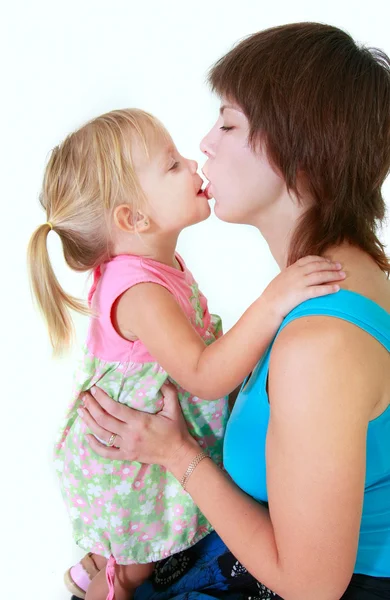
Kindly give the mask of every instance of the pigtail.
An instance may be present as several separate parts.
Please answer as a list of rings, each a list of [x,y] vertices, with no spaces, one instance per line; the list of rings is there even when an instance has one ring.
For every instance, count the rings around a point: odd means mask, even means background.
[[[46,215],[51,221],[39,226],[32,235],[28,250],[28,266],[32,291],[38,305],[46,321],[55,356],[59,354],[72,342],[74,328],[70,312],[72,310],[90,316],[95,315],[83,302],[65,293],[54,274],[47,248],[47,237],[52,228],[60,236],[66,264],[76,272],[91,272],[112,256],[113,250],[111,229],[114,225],[113,214],[115,207],[124,204],[129,205],[135,215],[146,204],[146,198],[136,173],[132,153],[133,143],[138,144],[148,159],[150,149],[155,150],[157,142],[170,143],[169,135],[159,121],[147,113],[136,109],[124,109],[111,112],[96,118],[68,136],[62,143],[53,149],[46,167],[40,201]]]
[[[47,248],[47,237],[51,229],[49,222],[41,225],[36,229],[31,237],[28,248],[28,266],[31,288],[38,306],[42,313],[47,324],[54,355],[59,355],[72,344],[74,330],[70,310],[74,310],[79,313],[89,315],[90,311],[83,302],[65,293],[53,271]]]

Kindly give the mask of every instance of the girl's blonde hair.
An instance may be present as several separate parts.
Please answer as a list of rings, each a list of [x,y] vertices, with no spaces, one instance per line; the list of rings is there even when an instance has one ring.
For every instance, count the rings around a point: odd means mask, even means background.
[[[85,314],[90,314],[88,307],[81,301],[67,294],[60,285],[51,265],[47,247],[47,236],[52,228],[60,237],[65,259],[70,268],[78,272],[91,271],[111,256],[110,218],[115,207],[121,204],[130,204],[134,215],[145,206],[145,197],[135,171],[132,153],[135,144],[141,147],[147,157],[159,141],[167,141],[170,137],[160,122],[151,115],[138,109],[124,109],[110,112],[94,119],[70,135],[52,151],[45,172],[40,201],[46,212],[46,223],[39,226],[32,235],[28,249],[28,265],[32,291],[47,323],[54,354],[59,354],[72,341],[73,325],[69,309]]]

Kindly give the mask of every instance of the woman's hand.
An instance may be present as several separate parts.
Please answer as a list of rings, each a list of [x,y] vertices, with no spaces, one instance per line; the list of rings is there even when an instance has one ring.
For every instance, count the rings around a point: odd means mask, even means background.
[[[162,410],[155,415],[135,410],[112,400],[107,394],[97,387],[92,388],[91,393],[85,392],[82,397],[84,408],[79,408],[79,414],[93,435],[87,435],[87,439],[90,446],[96,453],[105,458],[116,460],[134,460],[144,463],[162,465],[179,477],[185,472],[186,465],[191,460],[190,456],[195,455],[200,449],[197,443],[188,432],[175,389],[172,384],[166,384],[161,388],[164,398],[164,404]],[[94,435],[109,444],[109,446],[100,443]]]

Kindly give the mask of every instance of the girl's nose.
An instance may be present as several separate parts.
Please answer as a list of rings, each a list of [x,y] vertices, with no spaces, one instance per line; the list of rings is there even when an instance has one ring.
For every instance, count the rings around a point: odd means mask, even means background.
[[[197,161],[193,160],[188,160],[188,162],[190,167],[191,173],[195,174],[198,170],[198,165]]]

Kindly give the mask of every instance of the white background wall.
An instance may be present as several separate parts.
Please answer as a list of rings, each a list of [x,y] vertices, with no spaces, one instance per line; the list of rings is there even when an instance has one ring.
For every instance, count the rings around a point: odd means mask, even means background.
[[[0,297],[2,374],[0,440],[2,447],[0,545],[1,597],[5,600],[64,600],[70,596],[63,590],[62,573],[79,554],[73,542],[51,462],[52,442],[68,399],[75,355],[53,362],[44,324],[31,304],[25,262],[26,246],[34,227],[46,219],[37,201],[46,155],[69,131],[95,115],[116,108],[135,106],[144,108],[158,115],[170,130],[181,152],[202,161],[198,142],[216,118],[218,101],[210,94],[204,82],[207,68],[243,36],[267,27],[288,22],[315,20],[345,28],[360,42],[381,47],[390,54],[389,32],[390,3],[386,0],[367,3],[344,0],[320,2],[275,0],[270,3],[246,0],[199,0],[195,3],[176,0],[146,0],[138,2],[127,0],[14,0],[2,1],[0,11],[1,96],[0,101],[1,236],[2,276]],[[182,235],[179,248],[209,299],[211,309],[220,313],[229,328],[277,271],[265,244],[252,228],[222,224],[213,217]],[[69,272],[62,264],[55,234],[49,239],[60,279],[67,289],[80,296],[86,292],[85,278]],[[85,321],[77,319],[77,332],[81,339],[85,333]],[[390,228],[383,232],[383,240],[390,245]],[[385,190],[390,201],[389,181]]]

